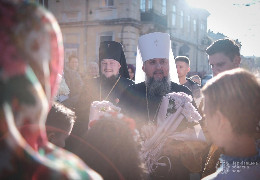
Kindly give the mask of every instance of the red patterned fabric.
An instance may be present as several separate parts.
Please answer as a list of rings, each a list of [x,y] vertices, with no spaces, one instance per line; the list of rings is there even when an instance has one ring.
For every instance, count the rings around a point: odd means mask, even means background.
[[[46,10],[34,4],[23,2],[14,3],[13,1],[0,0],[0,100],[0,179],[102,179],[99,175],[85,165],[79,158],[72,154],[51,144],[47,141],[45,129],[44,125],[51,102],[58,88],[58,74],[61,73],[63,66],[63,46],[61,33],[58,25],[54,17]]]

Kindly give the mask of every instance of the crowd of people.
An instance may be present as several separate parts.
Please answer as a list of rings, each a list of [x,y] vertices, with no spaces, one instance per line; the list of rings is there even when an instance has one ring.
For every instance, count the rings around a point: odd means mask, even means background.
[[[172,179],[176,180],[245,179],[256,180],[260,178],[260,79],[245,69],[239,68],[241,60],[239,46],[232,39],[221,39],[212,43],[206,50],[214,77],[201,88],[199,76],[188,77],[191,60],[185,56],[172,56],[171,41],[169,34],[160,32],[145,34],[139,37],[137,49],[136,66],[127,63],[122,44],[115,41],[100,42],[98,62],[89,62],[86,75],[82,76],[78,70],[79,60],[77,56],[69,56],[68,65],[64,67],[64,57],[62,37],[59,26],[52,14],[45,9],[32,3],[26,2],[0,0],[0,137],[0,179],[74,179],[143,180]]]

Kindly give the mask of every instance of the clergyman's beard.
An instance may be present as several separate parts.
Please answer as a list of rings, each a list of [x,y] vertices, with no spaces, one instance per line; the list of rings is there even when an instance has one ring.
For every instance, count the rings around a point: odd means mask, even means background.
[[[168,92],[169,94],[170,88],[170,81],[168,75],[167,77],[163,77],[163,79],[161,80],[155,80],[154,78],[150,78],[146,76],[146,80],[145,83],[147,87],[148,98],[149,96],[150,98],[156,96],[163,96],[167,94]]]
[[[112,75],[112,76],[107,78],[105,75],[101,74],[101,78],[104,82],[104,80],[110,82],[114,82],[118,79],[119,75],[120,74],[116,75]]]

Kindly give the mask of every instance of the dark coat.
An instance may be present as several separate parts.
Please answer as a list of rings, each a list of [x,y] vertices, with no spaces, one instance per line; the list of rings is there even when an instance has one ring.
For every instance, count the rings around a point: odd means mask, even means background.
[[[73,153],[81,142],[78,138],[79,136],[79,138],[83,137],[83,134],[87,132],[89,120],[89,116],[90,108],[92,102],[95,101],[105,100],[105,99],[109,93],[111,90],[110,96],[106,99],[106,100],[112,102],[115,106],[116,104],[116,99],[120,99],[123,92],[130,86],[134,84],[135,83],[131,80],[123,77],[121,77],[116,86],[115,83],[118,79],[119,78],[115,79],[112,83],[106,80],[102,80],[99,76],[99,78],[95,78],[88,81],[84,86],[82,90],[78,99],[78,101],[75,106],[75,111],[77,118],[72,131],[71,135],[66,142],[66,149],[72,151]],[[112,87],[115,85],[115,86],[113,90],[111,91]],[[100,100],[100,96],[101,94],[101,98]]]
[[[199,98],[201,96],[200,89],[200,85],[197,83],[193,81],[189,78],[186,78],[187,82],[183,84],[184,86],[188,87],[191,91],[194,98]]]
[[[135,119],[138,128],[142,126],[145,123],[149,121],[147,108],[146,93],[146,87],[144,82],[138,84],[136,84],[129,87],[122,95],[119,102],[119,106],[122,108],[122,112],[131,117]],[[148,99],[148,103],[150,115],[150,120],[157,120],[155,116],[156,115],[158,110],[157,110],[162,98],[161,96],[157,96],[152,99]],[[183,92],[189,95],[192,95],[191,91],[186,87],[182,85],[179,85],[173,82],[171,82],[171,88],[169,93],[172,92]]]

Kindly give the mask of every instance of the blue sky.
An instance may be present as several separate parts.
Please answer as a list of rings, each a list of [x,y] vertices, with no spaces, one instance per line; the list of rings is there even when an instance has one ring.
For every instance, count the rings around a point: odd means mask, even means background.
[[[191,6],[208,10],[211,15],[208,18],[208,29],[209,29],[216,33],[218,32],[222,33],[230,38],[237,39],[241,42],[242,46],[241,50],[241,54],[245,56],[256,56],[260,57],[260,0],[186,0]]]

